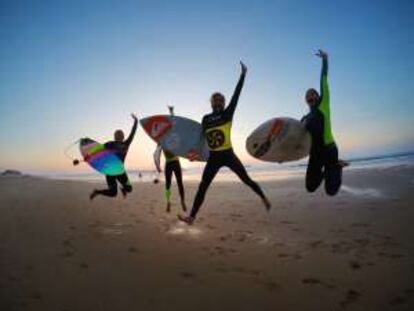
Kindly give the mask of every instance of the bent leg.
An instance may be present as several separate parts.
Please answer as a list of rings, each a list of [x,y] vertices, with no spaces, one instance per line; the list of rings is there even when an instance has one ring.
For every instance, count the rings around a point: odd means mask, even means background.
[[[174,173],[179,191],[180,196],[182,203],[185,199],[185,193],[183,183],[181,166],[179,162],[175,162],[177,163],[174,166]]]
[[[116,177],[116,178],[122,186],[122,191],[124,194],[132,192],[132,185],[128,177],[127,173],[124,173],[124,174],[117,176]]]
[[[165,193],[166,199],[168,203],[170,202],[171,194],[171,186],[173,169],[172,168],[172,163],[167,163],[166,162],[164,171],[165,173]]]
[[[306,173],[306,188],[308,192],[314,192],[320,185],[323,179],[324,175],[323,170],[322,172],[323,164],[322,160],[320,156],[312,155],[311,155],[309,159],[309,160]]]
[[[116,197],[117,193],[117,188],[116,177],[112,176],[106,176],[106,180],[108,187],[107,189],[97,190],[94,191],[92,195],[91,193],[91,199],[92,199],[97,195],[101,195],[109,197]]]
[[[263,199],[265,199],[265,195],[260,187],[256,182],[251,179],[242,163],[241,162],[235,154],[233,154],[231,158],[229,158],[226,164],[243,182],[244,183],[250,187],[257,195]]]
[[[221,163],[215,163],[209,159],[204,169],[202,177],[193,205],[190,215],[191,217],[195,218],[205,198],[205,195],[210,185],[221,166]]]
[[[341,186],[342,182],[342,167],[338,161],[338,150],[336,146],[333,147],[326,150],[325,159],[326,159],[325,170],[325,190],[328,195],[333,196],[337,194]]]

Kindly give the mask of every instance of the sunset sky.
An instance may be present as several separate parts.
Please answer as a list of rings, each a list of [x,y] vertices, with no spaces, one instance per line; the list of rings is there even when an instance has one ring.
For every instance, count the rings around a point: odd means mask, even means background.
[[[245,163],[254,163],[243,147],[248,134],[261,123],[273,117],[284,116],[299,118],[308,111],[303,98],[307,87],[319,87],[320,60],[312,55],[319,48],[327,49],[330,56],[329,80],[331,89],[332,121],[335,136],[343,157],[348,157],[414,150],[414,105],[411,93],[414,85],[414,4],[410,1],[125,1],[17,1],[0,1],[0,169],[11,168],[37,172],[58,171],[76,171],[63,153],[66,146],[81,137],[87,136],[103,142],[112,139],[114,130],[120,128],[128,132],[132,124],[131,111],[143,116],[167,112],[166,104],[176,105],[176,113],[199,121],[210,110],[209,97],[212,92],[221,91],[230,97],[239,76],[239,60],[243,60],[250,68],[234,120],[232,137],[235,149]],[[152,169],[152,154],[156,145],[139,129],[127,160],[128,168]]]

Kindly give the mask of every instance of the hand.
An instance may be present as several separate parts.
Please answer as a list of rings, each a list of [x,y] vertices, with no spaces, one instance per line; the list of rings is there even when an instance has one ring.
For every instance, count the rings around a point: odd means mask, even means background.
[[[133,121],[137,121],[138,120],[137,116],[133,113],[131,113],[131,117],[135,120]]]
[[[328,58],[328,54],[324,51],[320,49],[319,49],[317,53],[315,53],[315,55],[323,59],[327,59]]]
[[[246,75],[247,73],[247,66],[241,61],[240,60],[241,69],[241,73],[242,75]]]

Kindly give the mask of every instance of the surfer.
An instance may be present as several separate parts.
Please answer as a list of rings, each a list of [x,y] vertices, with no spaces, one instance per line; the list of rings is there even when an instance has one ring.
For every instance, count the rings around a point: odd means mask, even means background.
[[[312,140],[310,153],[306,175],[306,189],[310,192],[314,192],[319,187],[323,180],[325,180],[325,190],[327,194],[333,196],[339,191],[342,181],[342,168],[350,164],[346,162],[338,159],[338,149],[332,133],[330,113],[330,101],[328,83],[328,54],[320,49],[315,55],[322,59],[322,67],[320,83],[320,94],[313,88],[307,90],[305,97],[307,103],[310,109],[309,113],[302,118],[302,121],[311,135]]]
[[[129,135],[125,141],[124,138],[124,132],[121,130],[116,130],[114,133],[114,141],[110,141],[104,144],[105,148],[113,152],[124,162],[128,152],[129,147],[133,139],[137,129],[138,120],[135,114],[130,114],[134,121],[133,126]],[[117,182],[121,183],[121,192],[125,196],[132,191],[132,186],[129,180],[127,173],[126,172],[120,175],[114,176],[105,175],[108,188],[100,190],[95,189],[90,195],[90,199],[93,200],[97,195],[101,195],[111,197],[117,197]]]
[[[164,153],[165,163],[164,173],[165,175],[165,195],[167,202],[167,206],[166,211],[169,212],[171,211],[171,201],[170,203],[171,195],[171,188],[172,174],[174,173],[179,191],[181,201],[181,205],[184,212],[187,210],[185,202],[185,195],[182,177],[182,171],[180,163],[179,157],[175,155],[166,149],[162,149],[161,145],[158,145],[154,153],[154,162],[158,173],[161,173],[161,165],[160,167],[161,153]],[[174,106],[168,106],[169,110],[171,116],[174,116]]]
[[[195,198],[190,215],[186,216],[178,215],[178,218],[188,224],[192,224],[204,200],[207,191],[211,183],[221,167],[225,166],[229,168],[247,185],[261,198],[267,209],[270,209],[271,205],[258,184],[249,177],[245,168],[234,152],[232,147],[231,138],[231,130],[233,117],[244,82],[247,71],[247,67],[240,61],[241,69],[241,74],[233,95],[228,106],[225,109],[225,96],[217,92],[213,94],[210,99],[211,105],[213,112],[204,116],[202,121],[203,133],[206,139],[210,151],[208,160],[203,172],[202,179]]]

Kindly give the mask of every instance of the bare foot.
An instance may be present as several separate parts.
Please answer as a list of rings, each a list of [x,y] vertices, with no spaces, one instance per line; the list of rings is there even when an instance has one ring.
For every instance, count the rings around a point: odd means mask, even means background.
[[[125,189],[121,188],[121,190],[124,200],[127,196],[127,191]]]
[[[186,205],[184,201],[181,201],[182,210],[185,212],[187,211],[187,209]]]
[[[262,199],[262,201],[265,206],[267,211],[269,211],[271,208],[271,204],[269,200],[268,200],[266,197]]]
[[[195,219],[196,218],[194,218],[190,216],[183,216],[179,214],[177,216],[179,220],[188,224],[188,225],[192,225]]]
[[[90,194],[89,198],[91,201],[96,197],[98,193],[97,194],[97,190],[95,190]]]

